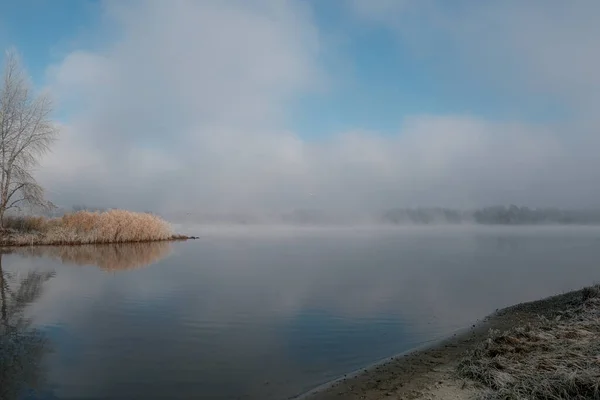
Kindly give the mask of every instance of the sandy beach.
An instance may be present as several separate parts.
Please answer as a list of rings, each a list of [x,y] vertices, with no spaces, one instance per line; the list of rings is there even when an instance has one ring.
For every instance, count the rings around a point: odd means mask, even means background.
[[[305,397],[311,400],[356,399],[376,400],[385,399],[414,399],[444,400],[518,398],[600,399],[600,304],[600,286],[596,286],[502,309],[487,317],[467,331],[447,339],[431,347],[393,358],[388,362],[372,367],[352,377],[344,378]]]

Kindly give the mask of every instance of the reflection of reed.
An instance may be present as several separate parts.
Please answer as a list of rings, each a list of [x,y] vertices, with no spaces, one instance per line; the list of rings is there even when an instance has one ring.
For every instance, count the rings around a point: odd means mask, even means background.
[[[25,256],[49,257],[61,260],[63,263],[79,265],[94,265],[104,270],[112,271],[130,269],[143,267],[156,262],[167,256],[172,250],[170,242],[145,242],[143,243],[111,244],[103,245],[54,246],[39,246],[25,247],[14,249],[15,253]]]

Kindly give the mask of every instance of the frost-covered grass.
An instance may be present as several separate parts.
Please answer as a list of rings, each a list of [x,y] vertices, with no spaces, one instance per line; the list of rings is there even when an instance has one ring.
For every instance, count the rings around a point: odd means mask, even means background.
[[[468,354],[458,365],[458,373],[461,377],[473,380],[481,384],[487,389],[482,397],[489,400],[551,399],[556,400],[577,399],[600,399],[600,286],[596,285],[567,295],[570,299],[566,307],[549,318],[541,317],[539,321],[504,332],[492,331],[487,339]],[[557,301],[558,297],[549,301]]]

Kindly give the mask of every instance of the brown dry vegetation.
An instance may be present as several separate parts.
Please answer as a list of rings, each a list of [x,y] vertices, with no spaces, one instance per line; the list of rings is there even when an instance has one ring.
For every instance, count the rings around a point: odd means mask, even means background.
[[[112,210],[103,212],[80,211],[57,218],[31,217],[6,217],[4,221],[4,229],[0,235],[0,245],[11,246],[42,245],[96,244],[161,241],[185,238],[173,234],[170,224],[159,217],[148,213],[140,213],[121,210]]]
[[[80,266],[91,265],[97,266],[104,270],[113,271],[137,268],[143,267],[156,262],[167,256],[172,250],[171,243],[163,241],[159,242],[143,242],[122,244],[102,245],[58,246],[36,246],[20,247],[11,252],[27,257],[48,257],[57,259],[66,264],[72,264]]]
[[[580,298],[571,300],[564,309],[557,308],[554,315],[540,317],[538,321],[503,332],[497,330],[491,331],[488,339],[477,346],[460,362],[457,369],[459,376],[478,382],[486,388],[481,397],[488,400],[549,399],[561,400],[566,399],[600,399],[600,284],[571,294]]]

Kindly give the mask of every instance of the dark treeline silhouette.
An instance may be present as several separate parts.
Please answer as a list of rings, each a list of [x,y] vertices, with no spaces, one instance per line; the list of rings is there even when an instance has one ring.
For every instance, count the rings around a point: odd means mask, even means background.
[[[414,209],[400,208],[395,208],[382,213],[381,222],[395,224],[451,224],[470,223],[474,222],[473,213],[471,212],[455,210],[443,208],[418,208]]]
[[[407,209],[398,208],[386,211],[382,217],[382,222],[393,224],[429,224],[444,223],[448,224],[469,223],[492,225],[529,225],[552,224],[581,224],[585,225],[600,224],[600,210],[567,210],[555,208],[533,208],[512,205],[508,206],[495,206],[469,211],[463,211],[441,208],[429,208]]]
[[[461,210],[441,207],[397,208],[388,209],[382,212],[370,212],[366,213],[316,209],[297,209],[287,212],[258,213],[248,212],[213,213],[209,212],[182,212],[170,214],[167,218],[173,221],[184,223],[250,225],[273,224],[296,225],[326,225],[367,224],[400,225],[472,224],[491,225],[600,225],[600,209],[576,210],[570,210],[555,208],[536,208],[524,206],[509,205],[511,206],[496,206],[467,210]]]

